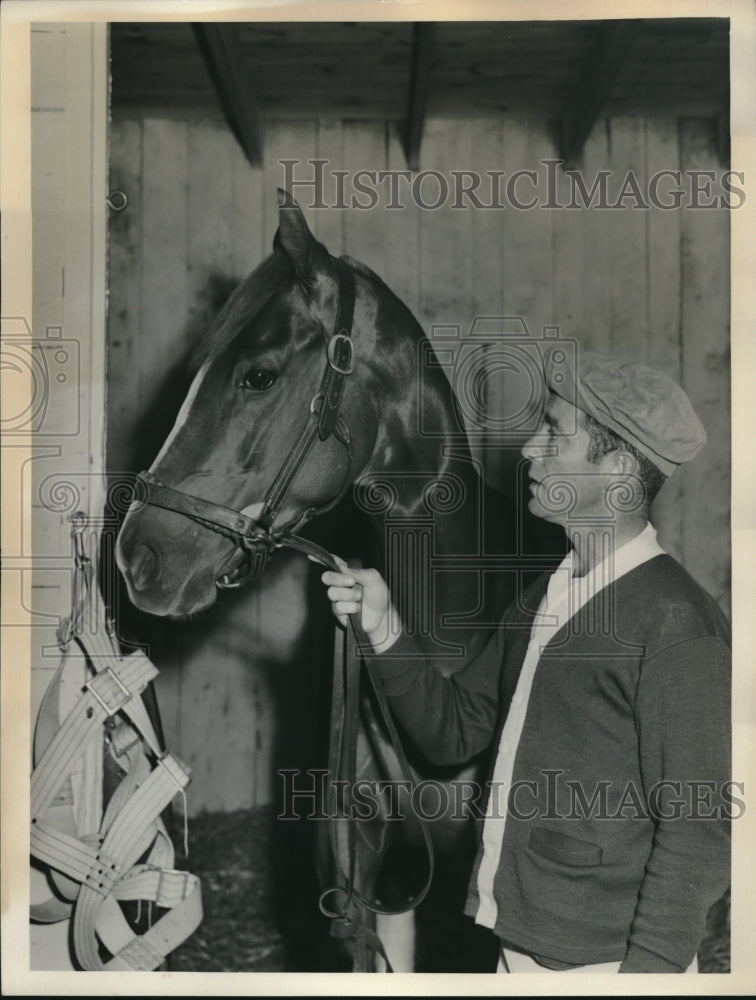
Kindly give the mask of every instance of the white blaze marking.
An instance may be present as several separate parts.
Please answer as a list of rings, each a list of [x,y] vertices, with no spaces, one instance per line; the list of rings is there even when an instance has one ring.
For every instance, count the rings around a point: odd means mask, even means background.
[[[206,362],[197,373],[192,383],[171,431],[152,464],[149,471],[152,471],[161,460],[172,445],[175,439],[188,418],[192,406],[196,398],[202,381],[209,367],[209,362]]]
[[[192,383],[171,431],[151,466],[150,471],[159,463],[175,440],[178,434],[186,422],[203,380],[209,367],[209,362],[206,362],[198,372]],[[263,502],[250,504],[240,512],[254,520],[258,518],[263,508]]]

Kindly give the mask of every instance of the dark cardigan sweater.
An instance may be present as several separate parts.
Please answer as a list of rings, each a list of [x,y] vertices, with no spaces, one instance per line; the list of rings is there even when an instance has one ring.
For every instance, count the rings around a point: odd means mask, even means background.
[[[728,623],[714,601],[670,556],[659,555],[631,571],[599,593],[550,640],[537,665],[513,772],[516,811],[509,810],[494,886],[498,915],[494,930],[502,940],[536,956],[567,965],[619,961],[623,972],[683,971],[691,962],[704,934],[707,910],[726,890],[730,879],[729,818],[739,812],[730,799],[730,637]],[[393,712],[427,758],[435,763],[463,763],[488,746],[495,751],[530,639],[530,625],[549,581],[544,575],[506,612],[500,628],[476,658],[461,671],[448,677],[422,657],[413,639],[405,635],[376,659]],[[473,869],[465,912],[474,917],[478,907],[477,875],[481,851]]]

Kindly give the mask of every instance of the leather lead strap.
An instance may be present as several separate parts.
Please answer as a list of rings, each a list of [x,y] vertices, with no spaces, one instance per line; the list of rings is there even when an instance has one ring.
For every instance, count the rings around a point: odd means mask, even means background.
[[[380,716],[387,730],[391,744],[399,762],[402,780],[412,782],[413,776],[370,652],[372,647],[357,614],[349,616],[343,651],[338,650],[334,662],[332,708],[328,771],[329,783],[328,806],[334,860],[342,885],[326,890],[321,896],[321,911],[328,912],[323,905],[324,899],[343,890],[344,900],[333,920],[332,935],[339,937],[359,937],[360,942],[381,954],[390,973],[391,967],[379,937],[359,919],[357,907],[385,915],[397,915],[415,908],[423,901],[431,887],[435,869],[434,849],[427,822],[420,823],[428,864],[426,879],[420,891],[403,905],[391,908],[383,905],[361,893],[355,885],[356,867],[355,821],[349,816],[350,791],[356,781],[356,744],[359,716],[360,663],[363,663],[377,701]],[[339,571],[338,565],[330,554],[319,545],[299,536],[289,536],[286,541],[287,545],[315,558],[330,570]],[[337,831],[339,805],[336,792],[340,786],[345,788],[343,807],[347,820],[347,872],[340,871]]]

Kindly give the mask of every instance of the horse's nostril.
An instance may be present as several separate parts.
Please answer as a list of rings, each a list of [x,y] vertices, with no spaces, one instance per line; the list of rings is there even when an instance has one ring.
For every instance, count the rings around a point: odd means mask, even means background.
[[[134,587],[138,590],[143,590],[150,584],[155,576],[158,566],[158,560],[153,550],[146,545],[140,544],[136,549],[134,553],[131,570],[131,574]]]

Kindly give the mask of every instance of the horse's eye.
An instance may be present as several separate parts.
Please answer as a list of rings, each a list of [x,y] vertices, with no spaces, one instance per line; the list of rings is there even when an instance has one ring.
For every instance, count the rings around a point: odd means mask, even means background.
[[[267,370],[256,368],[251,368],[246,374],[243,381],[243,387],[248,389],[257,390],[265,390],[271,387],[274,383],[277,377],[275,373]]]

